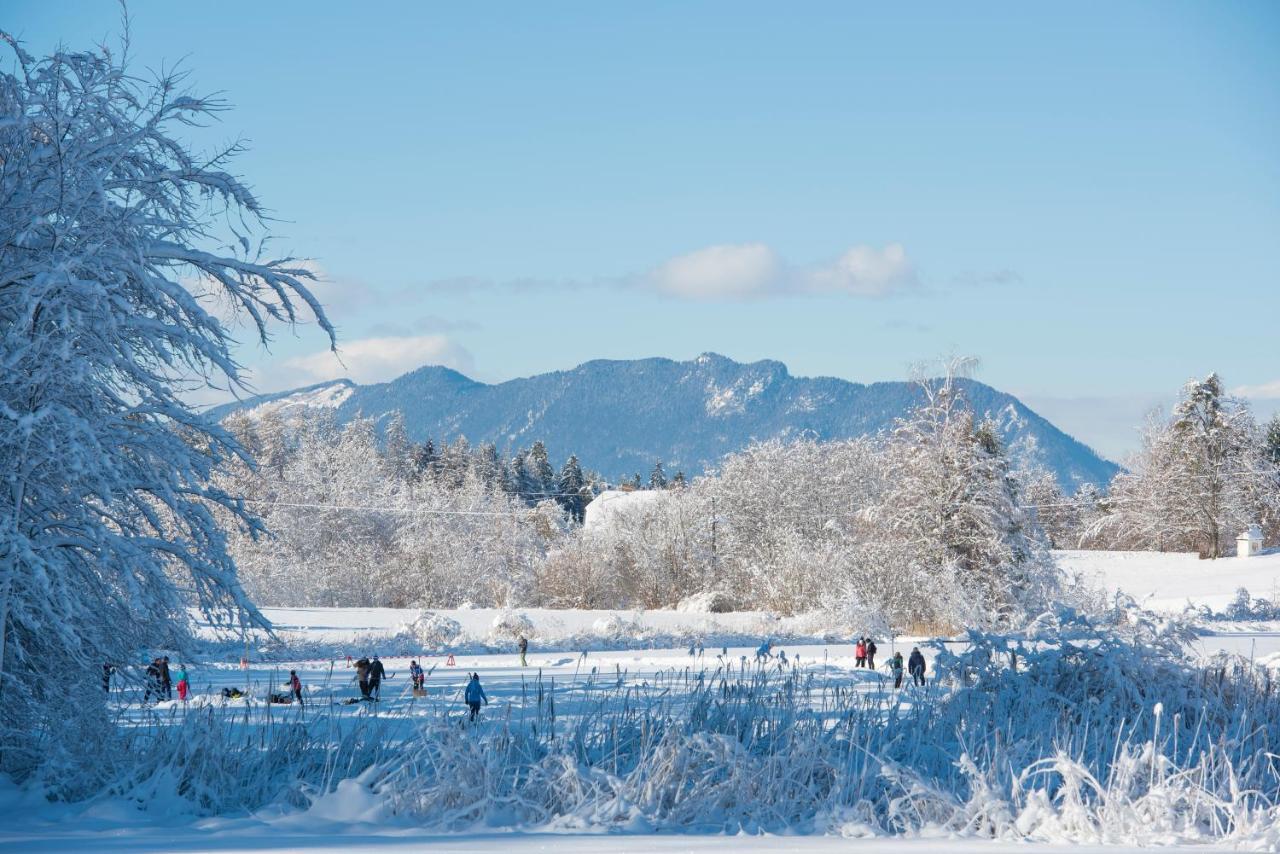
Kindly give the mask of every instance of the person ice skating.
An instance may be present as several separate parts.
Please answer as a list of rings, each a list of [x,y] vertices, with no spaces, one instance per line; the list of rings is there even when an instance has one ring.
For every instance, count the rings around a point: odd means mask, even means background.
[[[303,704],[302,688],[302,684],[295,670],[291,670],[289,684],[294,698],[299,705]]]
[[[771,640],[765,640],[756,651],[755,657],[758,662],[768,660],[773,658],[772,649],[772,644]]]
[[[355,667],[361,693],[363,699],[370,699],[370,688],[369,675],[371,664],[368,658],[363,656],[355,662]]]
[[[875,670],[875,656],[877,652],[877,647],[874,641],[868,637],[866,640],[865,652],[866,656],[866,666],[870,669]]]
[[[855,644],[855,661],[856,667],[861,668],[866,667],[866,647],[865,640],[860,637]]]
[[[180,665],[176,673],[176,687],[180,701],[184,702],[188,699],[189,687],[188,675],[185,666]]]
[[[903,675],[904,663],[901,652],[895,652],[888,664],[894,678],[894,689],[901,689]]]
[[[411,661],[410,672],[413,690],[418,691],[423,690],[425,681],[425,675],[423,670],[416,660]]]
[[[163,685],[161,675],[161,660],[157,657],[147,666],[145,672],[146,678],[143,703],[148,702],[154,693],[158,702],[163,697]]]
[[[908,662],[908,669],[913,679],[913,685],[925,686],[925,660],[922,654],[917,647],[913,649]]]
[[[526,655],[528,650],[528,643],[527,638],[522,635],[519,639],[519,646],[520,667],[527,667]]]
[[[470,710],[469,722],[475,722],[479,714],[482,701],[486,706],[489,702],[480,682],[478,674],[473,672],[465,689],[464,698]]]
[[[380,699],[380,684],[385,675],[385,670],[383,665],[378,656],[375,654],[369,667],[368,676],[369,690],[375,699]]]
[[[160,670],[161,685],[165,699],[172,699],[172,683],[168,656],[161,657]]]

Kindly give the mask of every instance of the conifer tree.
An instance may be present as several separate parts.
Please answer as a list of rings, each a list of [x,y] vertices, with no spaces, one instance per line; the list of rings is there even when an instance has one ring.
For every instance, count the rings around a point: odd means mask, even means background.
[[[590,499],[586,480],[576,455],[571,455],[563,467],[559,476],[557,500],[575,522],[582,523],[586,505]]]

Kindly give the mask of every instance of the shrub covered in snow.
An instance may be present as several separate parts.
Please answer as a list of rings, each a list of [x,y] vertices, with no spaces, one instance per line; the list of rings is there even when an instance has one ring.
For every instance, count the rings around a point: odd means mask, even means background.
[[[1251,598],[1249,591],[1242,587],[1237,590],[1236,597],[1227,607],[1223,613],[1225,619],[1241,621],[1261,621],[1280,620],[1280,604],[1263,597]]]
[[[594,621],[592,628],[593,633],[602,639],[615,641],[622,640],[635,640],[645,638],[653,633],[639,620],[629,619],[619,614],[615,613]]]
[[[533,622],[526,614],[512,611],[504,610],[495,617],[490,632],[490,637],[496,641],[510,641],[517,640],[522,636],[528,638],[535,637],[535,626]]]
[[[423,649],[432,650],[443,648],[458,639],[462,633],[462,627],[457,621],[443,615],[428,611],[420,611],[414,619],[405,623],[401,628],[399,634],[410,639]]]

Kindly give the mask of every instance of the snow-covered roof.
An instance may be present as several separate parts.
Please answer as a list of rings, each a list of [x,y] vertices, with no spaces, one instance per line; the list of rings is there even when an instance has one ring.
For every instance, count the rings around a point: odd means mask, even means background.
[[[632,491],[608,490],[595,497],[585,508],[584,527],[588,529],[607,527],[620,513],[632,512],[637,509],[650,506],[666,497],[669,493],[659,490],[636,490]]]

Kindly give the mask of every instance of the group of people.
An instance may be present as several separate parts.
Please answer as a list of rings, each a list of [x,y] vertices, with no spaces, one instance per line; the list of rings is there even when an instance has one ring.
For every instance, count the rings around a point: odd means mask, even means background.
[[[875,656],[877,651],[877,647],[874,641],[869,637],[860,637],[855,644],[855,655],[856,667],[875,669]]]
[[[363,699],[378,699],[381,681],[386,678],[385,669],[376,653],[371,660],[363,657],[355,662]],[[473,671],[464,690],[464,700],[469,710],[469,719],[472,723],[477,720],[482,705],[487,705],[489,701],[480,682],[479,674]],[[416,693],[425,690],[426,673],[416,659],[411,661],[409,668],[412,688]],[[520,640],[522,666],[524,663],[524,654],[527,649],[527,642],[522,636]]]
[[[886,665],[894,678],[894,689],[901,688],[904,671],[911,676],[913,684],[921,686],[926,684],[925,675],[926,663],[923,655],[918,647],[913,647],[910,655],[905,662],[902,653],[896,651]],[[875,656],[878,650],[874,640],[868,636],[858,638],[855,643],[855,667],[875,669]]]
[[[925,675],[926,666],[924,657],[918,647],[913,647],[912,651],[906,662],[906,669],[912,678],[913,685],[923,686],[926,684]],[[901,688],[903,679],[904,663],[902,652],[895,652],[888,663],[889,668],[894,677],[894,685],[895,689]]]
[[[176,671],[171,671],[169,656],[161,656],[152,660],[145,669],[146,679],[143,703],[148,702],[154,694],[157,701],[172,699],[175,682],[179,700],[186,702],[189,694],[190,686],[186,667],[180,665]],[[110,677],[115,671],[115,666],[105,662],[103,672],[103,682],[104,690],[110,691]]]
[[[380,698],[380,687],[383,680],[386,676],[385,669],[378,655],[374,654],[371,661],[368,657],[362,657],[354,663],[361,693],[363,700],[376,700]]]

